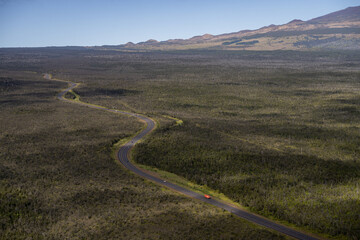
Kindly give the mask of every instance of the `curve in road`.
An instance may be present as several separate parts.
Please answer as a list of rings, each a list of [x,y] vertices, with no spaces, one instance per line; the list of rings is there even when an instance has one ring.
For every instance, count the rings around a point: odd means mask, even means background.
[[[206,199],[203,195],[187,189],[149,174],[138,168],[129,161],[129,153],[132,147],[141,139],[148,134],[155,128],[155,124],[153,120],[147,117],[141,115],[108,108],[89,104],[83,102],[70,100],[65,98],[65,94],[80,85],[76,83],[56,79],[52,79],[50,74],[44,74],[44,79],[60,81],[69,83],[69,87],[58,94],[57,98],[63,101],[74,103],[92,108],[98,109],[110,112],[129,115],[137,118],[146,123],[146,128],[134,137],[119,149],[117,156],[119,161],[129,170],[142,177],[186,195],[190,197],[223,209],[251,222],[269,228],[287,235],[297,239],[306,240],[311,240],[320,239],[305,233],[295,230],[283,225],[279,224],[260,216],[240,209],[215,199]]]

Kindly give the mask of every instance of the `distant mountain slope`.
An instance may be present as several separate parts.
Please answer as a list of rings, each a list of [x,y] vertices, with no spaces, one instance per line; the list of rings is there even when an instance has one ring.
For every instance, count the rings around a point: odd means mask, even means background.
[[[200,36],[196,36],[189,39],[173,39],[159,42],[155,40],[150,40],[136,44],[132,43],[128,43],[123,45],[97,47],[103,49],[143,50],[174,50],[197,49],[213,49],[246,50],[290,50],[313,49],[360,49],[360,6],[352,7],[306,21],[296,19],[286,24],[280,25],[271,25],[255,30],[245,30],[228,34],[214,35],[207,34]]]
[[[313,23],[313,24],[337,22],[342,22],[349,21],[353,22],[356,21],[360,21],[360,7],[349,7],[349,8],[335,12],[316,18],[313,19],[308,21],[308,23]]]

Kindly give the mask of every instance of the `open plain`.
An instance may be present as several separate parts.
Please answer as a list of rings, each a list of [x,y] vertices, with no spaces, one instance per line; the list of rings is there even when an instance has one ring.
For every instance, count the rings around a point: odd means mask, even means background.
[[[360,226],[360,161],[360,96],[360,51],[274,51],[270,52],[230,51],[187,51],[147,52],[107,51],[78,48],[43,48],[39,49],[0,49],[1,124],[0,165],[1,237],[5,239],[33,237],[38,238],[118,238],[145,239],[169,238],[178,239],[209,238],[273,239],[285,237],[277,233],[249,223],[223,211],[158,186],[132,174],[117,164],[114,157],[114,144],[124,142],[141,129],[143,125],[135,119],[57,101],[55,97],[68,84],[43,79],[43,73],[51,73],[55,78],[78,82],[79,86],[67,98],[79,98],[84,102],[148,115],[157,121],[157,129],[133,149],[132,158],[135,163],[147,166],[173,181],[177,175],[190,186],[200,186],[249,210],[288,225],[330,238],[358,239]],[[182,120],[178,124],[173,118]]]

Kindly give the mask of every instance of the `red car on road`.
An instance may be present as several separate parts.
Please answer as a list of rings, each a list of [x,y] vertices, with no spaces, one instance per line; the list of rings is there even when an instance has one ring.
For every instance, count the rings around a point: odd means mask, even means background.
[[[210,198],[212,197],[206,194],[203,196],[208,199],[212,199]]]

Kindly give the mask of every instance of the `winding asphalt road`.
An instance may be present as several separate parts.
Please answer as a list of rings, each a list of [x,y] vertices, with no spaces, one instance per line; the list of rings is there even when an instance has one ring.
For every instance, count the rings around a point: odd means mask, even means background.
[[[279,224],[260,216],[240,209],[215,199],[206,199],[203,195],[184,188],[151,175],[134,166],[129,160],[129,153],[132,147],[141,139],[148,134],[155,128],[155,124],[153,120],[144,116],[136,114],[103,107],[89,104],[78,101],[69,100],[64,97],[66,93],[78,86],[79,84],[67,81],[57,80],[58,81],[66,82],[70,84],[68,88],[57,95],[57,98],[63,101],[74,103],[96,109],[133,116],[146,123],[146,128],[119,149],[117,156],[119,161],[129,170],[142,177],[186,195],[190,197],[226,210],[242,218],[259,225],[272,229],[297,239],[306,240],[310,240],[321,239],[309,235],[305,233],[297,231],[286,226]],[[51,75],[45,73],[44,78],[50,80],[56,80],[51,78]]]

